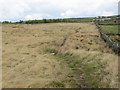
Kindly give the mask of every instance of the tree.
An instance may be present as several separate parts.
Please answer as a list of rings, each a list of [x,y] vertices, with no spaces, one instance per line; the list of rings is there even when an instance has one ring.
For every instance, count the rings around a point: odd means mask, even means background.
[[[47,20],[45,19],[42,20],[44,21],[42,22],[47,23]]]

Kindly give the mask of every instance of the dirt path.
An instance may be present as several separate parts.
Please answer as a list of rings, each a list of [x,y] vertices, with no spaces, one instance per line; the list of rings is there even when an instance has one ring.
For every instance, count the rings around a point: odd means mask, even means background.
[[[96,77],[91,75],[89,74],[91,73],[101,73],[101,71],[105,71],[103,74],[104,77],[105,73],[106,77],[102,78],[101,82],[104,84],[109,85],[108,87],[117,87],[116,74],[117,76],[117,58],[115,54],[107,46],[102,40],[99,36],[99,34],[94,24],[92,23],[53,23],[51,24],[33,24],[35,25],[27,24],[4,24],[3,27],[3,54],[2,58],[3,62],[3,68],[2,66],[3,74],[2,72],[3,78],[3,87],[8,88],[33,87],[31,88],[52,87],[84,87],[82,83],[85,82],[84,78],[90,78]],[[108,67],[103,70],[100,68],[96,70],[102,70],[97,72],[91,66],[99,66],[104,63]],[[95,81],[90,85],[88,80],[87,85],[92,86],[95,82]],[[90,68],[91,68],[91,72],[87,73],[86,73],[89,69]],[[112,77],[110,82],[106,81],[111,77]],[[76,62],[77,58],[81,59]],[[83,69],[78,71],[78,67],[79,68]],[[111,73],[109,74],[111,75],[106,74],[106,73],[107,72]],[[83,67],[88,65],[88,68]],[[77,68],[77,70],[73,70],[73,69]],[[80,73],[74,73],[76,72],[82,72]],[[78,77],[79,74],[82,77]],[[96,78],[100,78],[97,75]],[[85,76],[88,74],[89,77]],[[75,64],[75,63],[79,63],[80,64]],[[81,64],[81,60],[83,61]],[[73,66],[73,64],[75,65],[77,66]],[[27,83],[22,83],[25,82]]]

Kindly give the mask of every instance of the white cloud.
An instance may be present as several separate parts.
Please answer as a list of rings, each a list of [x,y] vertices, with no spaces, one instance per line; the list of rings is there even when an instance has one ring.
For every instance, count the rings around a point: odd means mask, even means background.
[[[50,15],[44,14],[46,15],[37,13],[36,14],[32,14],[28,15],[25,16],[25,19],[28,20],[40,19],[40,20],[45,18],[46,17],[52,17]]]
[[[22,20],[34,19],[51,18],[68,17],[73,17],[88,16],[92,16],[109,15],[113,15],[118,13],[117,10],[118,6],[117,5],[119,0],[0,0],[0,19],[3,20]]]
[[[11,0],[13,1],[7,0],[6,1],[5,3],[5,0],[1,0],[0,3],[0,8],[1,16],[0,17],[2,17],[2,20],[10,20],[15,19],[19,18],[17,19],[24,17],[24,13],[30,9],[30,7],[27,7],[29,6],[25,3],[19,2],[20,1],[15,1]]]
[[[104,12],[100,12],[100,15],[105,16],[110,16],[115,14],[112,12],[102,11]]]
[[[71,10],[69,10],[65,11],[65,12],[60,14],[60,16],[64,17],[68,17],[76,15],[77,13]]]

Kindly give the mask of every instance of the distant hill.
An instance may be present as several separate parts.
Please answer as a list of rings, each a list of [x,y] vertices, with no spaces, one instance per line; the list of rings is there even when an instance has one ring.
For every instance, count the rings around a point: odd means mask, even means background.
[[[16,23],[21,24],[31,24],[44,23],[53,23],[66,22],[91,22],[94,20],[92,19],[101,18],[105,18],[118,19],[119,16],[120,18],[120,15],[115,15],[111,16],[102,16],[94,17],[80,18],[71,18],[57,19],[49,19],[37,20],[33,20],[21,21],[21,20],[18,22],[14,22],[15,23],[18,24]],[[5,24],[12,23],[13,23],[13,22],[5,21],[1,22],[4,24],[5,22]]]

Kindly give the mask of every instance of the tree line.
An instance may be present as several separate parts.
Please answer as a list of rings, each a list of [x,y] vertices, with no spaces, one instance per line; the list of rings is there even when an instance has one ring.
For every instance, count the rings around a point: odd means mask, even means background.
[[[89,22],[93,20],[93,18],[68,18],[64,19],[50,19],[36,20],[31,20],[23,21],[21,20],[17,22],[5,21],[4,21],[0,23],[7,24],[31,24],[44,23],[53,23],[66,22]]]

